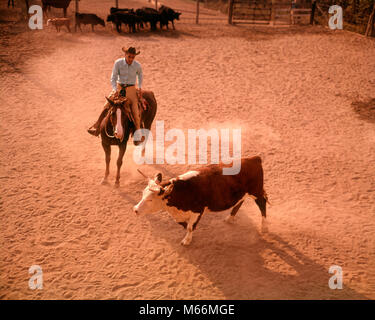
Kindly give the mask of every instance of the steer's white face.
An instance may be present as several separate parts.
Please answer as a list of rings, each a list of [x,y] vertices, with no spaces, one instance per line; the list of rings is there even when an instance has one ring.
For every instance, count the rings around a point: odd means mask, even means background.
[[[153,180],[149,179],[147,187],[143,191],[142,198],[138,204],[133,207],[133,209],[136,214],[155,213],[161,210],[163,204],[162,195],[160,195],[162,188],[159,184],[159,177],[157,177]]]

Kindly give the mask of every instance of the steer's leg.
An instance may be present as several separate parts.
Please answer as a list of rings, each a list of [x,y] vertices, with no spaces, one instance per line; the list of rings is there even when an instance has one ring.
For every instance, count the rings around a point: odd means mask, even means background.
[[[255,201],[259,208],[261,212],[263,218],[266,218],[266,200],[263,196],[258,198]]]
[[[258,197],[255,201],[259,208],[261,212],[262,216],[262,223],[261,228],[262,232],[268,232],[268,229],[266,221],[266,207],[267,199],[266,195],[261,195],[263,196]]]
[[[242,201],[241,201],[234,207],[233,208],[230,214],[226,217],[225,222],[232,223],[234,222],[234,218],[236,214],[242,205],[244,201],[243,199]]]
[[[187,233],[184,238],[181,242],[181,245],[185,245],[186,246],[190,244],[192,240],[192,237],[193,231],[195,228],[202,214],[203,213],[194,213],[192,212],[188,221],[187,228]]]

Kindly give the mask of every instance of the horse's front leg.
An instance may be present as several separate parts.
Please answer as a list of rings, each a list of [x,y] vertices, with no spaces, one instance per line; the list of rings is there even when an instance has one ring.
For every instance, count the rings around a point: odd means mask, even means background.
[[[111,146],[103,143],[102,144],[105,153],[105,157],[106,165],[105,175],[101,182],[101,184],[106,184],[108,183],[109,169],[111,157]]]
[[[123,162],[123,158],[126,150],[126,144],[123,144],[119,145],[119,153],[117,161],[117,172],[116,176],[115,187],[119,187],[120,183],[120,170]]]

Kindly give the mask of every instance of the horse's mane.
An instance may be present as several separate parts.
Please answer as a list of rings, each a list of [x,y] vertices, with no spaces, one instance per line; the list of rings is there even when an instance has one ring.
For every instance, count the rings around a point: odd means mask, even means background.
[[[130,101],[129,99],[123,96],[119,95],[118,91],[109,98],[115,105],[120,106],[120,107],[128,119],[132,122],[134,122],[134,120],[132,114],[131,106]],[[111,109],[110,107],[109,110]]]
[[[122,111],[124,116],[123,120],[127,118],[133,125],[134,121],[133,118],[129,99],[125,97],[121,96],[117,92],[113,94],[108,98],[116,106],[111,105],[108,109],[107,114],[103,120],[102,125],[103,128],[107,128],[108,124],[112,127],[111,125],[111,121],[109,121],[111,113],[111,111],[115,106],[119,107]],[[130,133],[131,131],[133,126],[131,124],[129,128],[130,129]]]

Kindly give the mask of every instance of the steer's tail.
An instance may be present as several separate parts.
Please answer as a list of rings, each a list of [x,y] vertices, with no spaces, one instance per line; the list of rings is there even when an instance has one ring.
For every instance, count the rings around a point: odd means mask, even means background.
[[[263,195],[255,200],[255,201],[259,208],[263,217],[266,218],[266,204],[269,203],[270,205],[266,191],[263,188]]]

